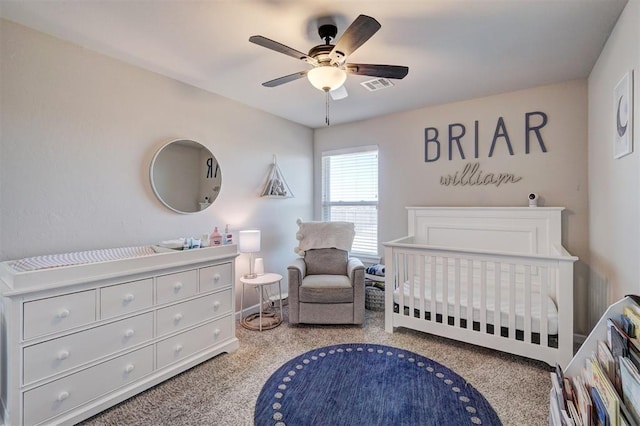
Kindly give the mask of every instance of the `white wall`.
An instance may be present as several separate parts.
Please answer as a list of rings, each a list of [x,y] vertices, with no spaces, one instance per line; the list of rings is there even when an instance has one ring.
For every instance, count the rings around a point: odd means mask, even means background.
[[[315,189],[320,194],[320,158],[323,151],[350,146],[375,144],[379,146],[379,241],[386,241],[404,236],[407,232],[407,214],[404,206],[528,206],[527,194],[534,191],[541,196],[541,205],[566,207],[563,217],[563,244],[572,254],[581,257],[575,268],[575,327],[578,332],[586,329],[586,312],[583,308],[585,304],[588,256],[587,165],[587,85],[585,79],[411,111],[360,122],[316,130],[314,138],[314,148],[316,168]],[[494,186],[442,186],[439,177],[460,171],[468,162],[479,162],[480,169],[488,173],[512,173],[523,178],[519,182]],[[525,154],[525,112],[541,111],[547,114],[548,122],[540,131],[548,152],[543,153],[533,135],[530,154]],[[448,161],[447,140],[448,126],[453,123],[463,123],[468,133],[461,140],[467,159],[463,161],[457,153]],[[438,161],[425,162],[425,127],[436,127],[440,130],[441,156]],[[499,116],[503,117],[515,155],[509,155],[504,138],[499,138],[492,158],[488,156]],[[473,159],[474,129],[474,120],[479,121],[479,159]],[[316,198],[316,217],[320,216],[320,207]],[[376,101],[373,93],[371,101]]]
[[[147,244],[183,236],[198,236],[228,223],[233,231],[254,226],[262,230],[262,255],[267,270],[284,274],[287,265],[295,256],[296,217],[312,217],[312,131],[307,128],[162,76],[132,66],[4,20],[0,20],[0,108],[1,143],[0,148],[0,261],[34,255],[100,248]],[[167,141],[181,138],[197,140],[211,150],[221,164],[222,186],[220,195],[208,210],[189,215],[180,215],[169,210],[155,198],[149,180],[149,165],[155,151]],[[273,154],[277,154],[278,162],[296,197],[283,200],[258,198],[259,187],[269,168]],[[247,255],[238,257],[238,273],[248,270]]]
[[[589,204],[590,218],[589,222],[591,267],[590,294],[593,304],[601,297],[606,297],[610,303],[629,293],[640,294],[640,86],[640,0],[631,0],[626,6],[589,77],[588,83],[589,95],[589,166],[588,170],[589,186]],[[635,144],[633,153],[619,159],[613,159],[613,151],[615,120],[613,89],[625,73],[633,69],[635,84],[634,138]],[[594,312],[593,323],[603,312]]]

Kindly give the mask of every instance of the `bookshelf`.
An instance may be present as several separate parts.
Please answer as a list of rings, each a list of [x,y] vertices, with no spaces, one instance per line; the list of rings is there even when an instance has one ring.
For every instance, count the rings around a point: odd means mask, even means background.
[[[608,340],[608,335],[609,329],[608,320],[611,319],[619,320],[626,306],[633,306],[640,308],[640,296],[628,296],[609,306],[578,351],[563,372],[565,377],[570,378],[573,382],[575,378],[583,375],[583,369],[587,360],[598,352],[598,342]],[[571,419],[561,413],[557,416],[558,412],[554,417],[554,404],[557,399],[557,391],[552,387],[550,394],[550,405],[549,426],[582,425],[582,423],[577,422],[573,423]],[[613,420],[609,424],[613,426],[640,426],[630,413],[628,408],[618,394],[617,400],[620,407],[620,412],[626,415],[621,416],[621,421]],[[632,398],[637,397],[636,392]]]

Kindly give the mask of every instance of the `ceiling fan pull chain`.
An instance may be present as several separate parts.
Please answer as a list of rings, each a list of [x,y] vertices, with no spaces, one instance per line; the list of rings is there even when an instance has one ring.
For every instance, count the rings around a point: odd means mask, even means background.
[[[329,101],[329,90],[325,90],[326,108],[326,115],[325,122],[327,126],[330,126],[330,121],[329,116],[330,112]]]

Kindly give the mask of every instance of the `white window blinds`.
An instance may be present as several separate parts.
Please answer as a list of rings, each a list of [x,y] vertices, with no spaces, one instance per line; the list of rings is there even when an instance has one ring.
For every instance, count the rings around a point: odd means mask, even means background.
[[[377,148],[368,147],[364,150],[345,153],[323,153],[322,160],[322,220],[327,221],[345,221],[354,223],[356,234],[352,249],[352,254],[378,256],[377,220],[378,194],[378,153]]]

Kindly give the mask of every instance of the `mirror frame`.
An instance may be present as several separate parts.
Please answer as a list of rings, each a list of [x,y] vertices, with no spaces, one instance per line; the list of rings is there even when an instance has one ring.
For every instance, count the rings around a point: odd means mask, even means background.
[[[222,172],[219,163],[217,159],[210,149],[201,143],[191,139],[181,138],[177,139],[171,140],[162,145],[155,153],[151,161],[149,169],[149,177],[152,190],[157,199],[166,207],[177,213],[184,214],[194,214],[208,209],[218,197],[220,195],[222,183]],[[219,182],[218,187],[220,188],[209,201],[209,205],[204,208],[193,211],[184,211],[171,205],[162,197],[154,179],[154,170],[159,156],[167,148],[173,144],[177,144],[179,142],[188,142],[192,144],[198,145],[202,148],[207,150],[215,163],[216,172],[218,176]]]

